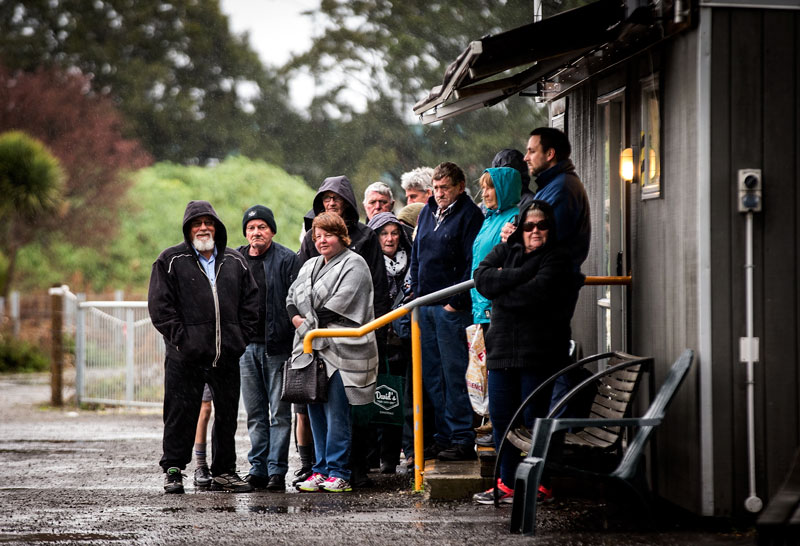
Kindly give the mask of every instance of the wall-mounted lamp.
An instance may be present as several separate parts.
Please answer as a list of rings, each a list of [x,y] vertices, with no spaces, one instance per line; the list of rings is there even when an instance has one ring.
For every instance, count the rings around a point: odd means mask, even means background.
[[[633,153],[633,148],[626,148],[620,152],[620,177],[627,182],[633,181],[634,176]]]

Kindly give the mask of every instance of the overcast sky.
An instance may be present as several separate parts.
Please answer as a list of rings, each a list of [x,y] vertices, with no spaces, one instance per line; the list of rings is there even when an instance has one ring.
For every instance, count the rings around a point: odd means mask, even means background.
[[[266,65],[279,66],[286,62],[292,54],[307,51],[310,46],[313,29],[311,18],[307,16],[302,16],[301,12],[317,7],[320,0],[220,0],[221,11],[229,17],[232,32],[239,34],[249,31],[250,43]],[[313,81],[309,78],[298,77],[290,83],[291,101],[299,108],[305,108],[310,102],[313,92]]]

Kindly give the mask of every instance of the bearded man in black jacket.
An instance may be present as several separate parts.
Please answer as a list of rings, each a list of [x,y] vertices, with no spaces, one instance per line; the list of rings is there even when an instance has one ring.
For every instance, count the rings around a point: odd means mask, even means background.
[[[163,455],[159,464],[165,473],[165,493],[183,493],[182,471],[190,461],[204,385],[208,384],[213,394],[215,417],[212,435],[211,489],[247,493],[254,489],[236,474],[235,440],[240,390],[239,359],[256,330],[258,322],[258,289],[244,257],[235,250],[227,247],[227,230],[208,201],[189,201],[182,220],[184,241],[163,251],[153,265],[148,294],[148,307],[152,323],[163,336],[166,348],[165,375]]]

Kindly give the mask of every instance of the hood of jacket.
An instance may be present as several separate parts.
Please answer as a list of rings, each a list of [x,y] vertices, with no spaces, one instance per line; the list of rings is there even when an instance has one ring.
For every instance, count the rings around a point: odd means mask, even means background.
[[[218,253],[220,253],[227,247],[227,231],[225,226],[222,222],[211,204],[207,201],[197,200],[193,200],[188,203],[185,210],[183,221],[183,229],[184,239],[190,248],[194,248],[190,237],[191,223],[195,218],[206,215],[212,217],[215,222],[215,233],[214,238]]]
[[[530,182],[530,176],[528,171],[528,167],[524,160],[524,155],[519,151],[515,149],[503,149],[494,156],[492,163],[492,167],[512,167],[520,173],[522,186],[526,189],[529,188]]]
[[[400,247],[409,252],[411,251],[411,243],[407,236],[406,231],[401,221],[392,212],[381,212],[373,216],[373,217],[367,224],[378,236],[380,231],[387,223],[396,223],[400,232]]]
[[[497,168],[487,168],[484,172],[490,173],[495,190],[496,197],[498,205],[496,210],[487,209],[487,216],[501,212],[518,205],[521,195],[522,186],[520,173],[516,169],[508,167],[499,167]]]
[[[358,206],[351,183],[345,175],[326,178],[318,190],[313,202],[313,211],[315,216],[325,211],[321,195],[328,191],[331,191],[339,195],[344,199],[346,204],[343,218],[346,224],[351,225],[359,222]]]
[[[539,249],[548,248],[556,243],[557,239],[557,230],[553,208],[549,203],[539,200],[534,200],[520,212],[517,229],[508,237],[507,242],[510,245],[518,244],[524,246],[522,237],[523,231],[521,228],[530,209],[536,204],[544,212],[546,217],[550,219],[550,227],[547,236],[547,241],[544,246]]]

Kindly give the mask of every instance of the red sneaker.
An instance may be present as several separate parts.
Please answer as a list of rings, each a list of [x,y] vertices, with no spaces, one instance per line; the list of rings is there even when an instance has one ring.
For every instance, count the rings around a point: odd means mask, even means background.
[[[504,504],[509,504],[513,503],[514,490],[506,487],[500,479],[497,480],[498,496],[499,503]],[[494,504],[494,488],[491,488],[486,491],[474,494],[473,497],[473,501],[479,504],[489,505]]]
[[[537,498],[537,502],[544,504],[552,502],[554,499],[552,492],[552,489],[547,488],[542,485],[540,485],[538,489]]]

